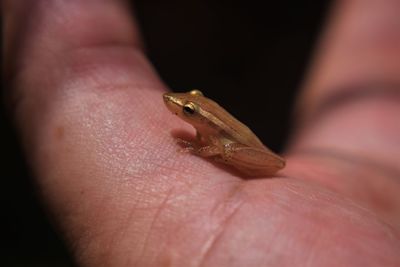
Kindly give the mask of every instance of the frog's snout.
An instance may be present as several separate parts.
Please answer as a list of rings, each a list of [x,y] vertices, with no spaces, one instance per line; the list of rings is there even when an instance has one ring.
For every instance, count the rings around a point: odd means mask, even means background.
[[[177,114],[178,105],[177,105],[175,97],[169,94],[170,93],[166,93],[164,94],[163,95],[163,99],[166,106],[172,113]]]
[[[167,104],[167,103],[172,101],[172,95],[171,97],[168,93],[164,93],[163,95],[163,99],[166,104]]]

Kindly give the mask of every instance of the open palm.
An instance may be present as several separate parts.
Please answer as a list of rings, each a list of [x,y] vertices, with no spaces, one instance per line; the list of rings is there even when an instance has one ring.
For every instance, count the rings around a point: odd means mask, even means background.
[[[400,141],[400,97],[400,33],[392,25],[400,22],[400,5],[394,1],[341,1],[338,5],[299,103],[302,116],[298,118],[298,129],[285,155],[287,167],[272,178],[246,180],[193,155],[177,153],[177,146],[171,134],[172,128],[194,132],[191,127],[170,114],[163,105],[161,94],[167,90],[144,55],[137,29],[123,1],[20,1],[8,0],[3,3],[5,26],[5,71],[12,88],[9,100],[44,199],[70,245],[78,261],[84,266],[400,266]]]

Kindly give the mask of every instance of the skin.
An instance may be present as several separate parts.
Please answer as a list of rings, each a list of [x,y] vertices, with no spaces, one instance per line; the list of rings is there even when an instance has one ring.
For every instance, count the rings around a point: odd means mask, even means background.
[[[215,160],[232,166],[239,170],[244,174],[251,176],[259,176],[263,177],[272,175],[285,166],[285,161],[280,157],[265,147],[255,134],[246,126],[236,119],[225,110],[212,100],[207,98],[198,90],[193,90],[186,93],[164,93],[163,99],[166,106],[170,111],[193,126],[196,130],[196,142],[191,142],[180,139],[178,141],[187,145],[186,151],[191,151],[200,156],[205,157],[211,157]]]
[[[170,128],[192,129],[163,110],[161,95],[167,91],[144,55],[136,25],[122,1],[92,1],[10,0],[2,2],[4,46],[3,65],[8,84],[8,103],[36,178],[43,200],[80,266],[400,266],[400,240],[399,127],[400,107],[397,95],[378,86],[382,93],[334,102],[350,88],[363,94],[372,77],[386,84],[399,84],[400,70],[400,34],[395,26],[400,20],[399,1],[337,1],[298,103],[297,127],[285,154],[287,166],[282,172],[283,178],[244,180],[197,157],[179,154],[170,132]]]

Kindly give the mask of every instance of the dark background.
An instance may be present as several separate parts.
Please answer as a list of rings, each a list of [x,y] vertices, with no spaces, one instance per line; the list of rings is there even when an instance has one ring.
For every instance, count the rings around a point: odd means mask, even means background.
[[[164,81],[172,90],[185,91],[194,88],[201,89],[204,94],[218,102],[252,129],[273,150],[280,151],[284,146],[286,138],[290,132],[289,126],[292,115],[292,107],[297,91],[308,65],[311,53],[324,22],[330,1],[234,1],[212,0],[137,0],[135,10],[145,41],[148,55]],[[2,172],[0,192],[1,218],[0,223],[1,239],[0,266],[75,266],[71,260],[65,247],[49,222],[36,197],[36,189],[31,183],[30,175],[16,134],[3,108],[0,113]]]

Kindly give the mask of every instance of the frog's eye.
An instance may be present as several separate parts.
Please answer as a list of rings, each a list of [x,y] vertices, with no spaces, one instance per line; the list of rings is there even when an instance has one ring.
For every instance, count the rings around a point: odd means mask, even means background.
[[[183,113],[187,115],[193,115],[195,113],[196,109],[195,105],[193,103],[189,102],[190,103],[186,103],[183,107]]]

